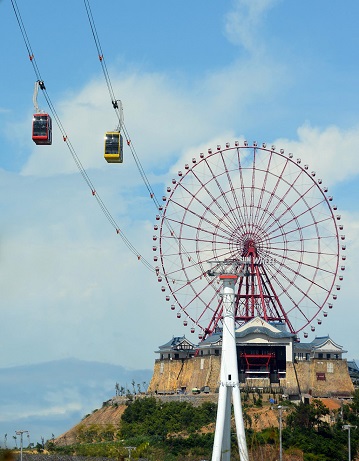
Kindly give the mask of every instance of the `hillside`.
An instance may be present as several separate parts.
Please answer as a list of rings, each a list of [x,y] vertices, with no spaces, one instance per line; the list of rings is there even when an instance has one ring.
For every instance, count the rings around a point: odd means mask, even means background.
[[[128,399],[124,397],[115,397],[106,403],[102,408],[95,410],[90,414],[86,416],[78,423],[65,433],[55,439],[56,445],[68,445],[76,443],[76,438],[78,433],[81,428],[96,425],[105,427],[107,425],[118,425],[120,421],[121,417],[127,406]],[[258,407],[252,406],[246,410],[251,420],[251,428],[258,431],[268,427],[278,427],[278,411],[265,402],[262,407]],[[176,395],[170,396],[156,396],[157,399],[163,401],[188,401],[197,406],[206,401],[210,401],[217,402],[218,394],[201,394],[194,396],[180,396]],[[340,408],[341,400],[333,399],[321,399],[331,412]]]
[[[88,427],[94,425],[104,426],[109,425],[118,425],[122,415],[126,408],[128,399],[117,397],[107,402],[107,405],[93,412],[85,417],[78,423],[69,430],[55,439],[55,443],[62,446],[76,443],[76,438],[79,431],[84,427]],[[252,421],[252,428],[256,430],[260,430],[264,428],[278,425],[278,416],[276,410],[267,405],[260,408],[249,408],[248,413]],[[176,395],[172,396],[157,396],[156,399],[163,401],[188,401],[197,406],[206,401],[210,401],[217,402],[218,394],[200,394],[202,395],[181,397]]]
[[[76,439],[79,429],[84,426],[98,425],[105,426],[110,424],[115,425],[120,421],[122,415],[126,408],[125,404],[122,405],[114,406],[113,405],[105,406],[100,409],[96,410],[91,414],[87,415],[84,419],[74,426],[69,430],[55,439],[56,445],[70,445],[76,443]]]

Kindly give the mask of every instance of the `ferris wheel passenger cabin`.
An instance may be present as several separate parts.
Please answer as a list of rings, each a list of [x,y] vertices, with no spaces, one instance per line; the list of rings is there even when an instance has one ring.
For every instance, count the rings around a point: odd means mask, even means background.
[[[32,132],[32,140],[38,145],[52,145],[52,121],[50,115],[45,113],[37,113],[33,115]]]
[[[105,137],[105,142],[104,157],[108,163],[123,163],[123,138],[119,131],[114,131],[112,132],[106,132]]]

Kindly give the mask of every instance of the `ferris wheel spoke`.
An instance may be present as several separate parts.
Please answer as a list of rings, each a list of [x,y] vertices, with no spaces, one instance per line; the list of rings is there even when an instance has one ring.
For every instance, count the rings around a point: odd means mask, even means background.
[[[203,276],[204,270],[199,271],[199,267],[205,264],[210,262],[213,258],[213,249],[200,251],[196,249],[192,251],[180,256],[181,260],[181,266],[179,267],[176,265],[173,269],[169,267],[166,272],[166,274],[178,280],[177,274],[183,272],[187,273],[191,270],[196,271],[193,277],[188,276],[188,279],[193,280],[197,279]],[[223,240],[223,248],[221,251],[218,247],[215,251],[216,252],[215,256],[219,256],[224,259],[229,259],[227,258],[235,259],[233,254],[227,248],[227,242]],[[163,260],[164,262],[178,256],[178,250],[174,249],[172,253],[168,252],[166,256]],[[187,243],[191,241],[190,240],[186,240],[183,245],[188,247]],[[194,243],[195,239],[190,242]],[[207,256],[202,253],[208,254]],[[209,241],[208,243],[213,243]]]
[[[219,293],[219,289],[212,298],[209,305],[216,305],[216,307],[214,310],[210,309],[203,309],[200,313],[197,319],[197,321],[201,323],[202,319],[204,319],[206,315],[208,318],[208,312],[212,310],[212,314],[210,322],[208,324],[207,329],[211,329],[211,323],[212,323],[214,319],[218,319],[219,312],[220,313],[222,313],[222,300],[217,300]]]
[[[292,182],[291,182],[283,177],[286,168],[289,163],[287,162],[283,170],[282,175],[278,177],[275,190],[272,192],[270,192],[270,204],[272,204],[273,199],[276,198],[277,202],[271,212],[272,215],[277,215],[277,212],[284,203],[285,206],[285,200],[288,196],[292,208],[298,203],[299,203],[303,194],[296,186],[297,182],[302,177],[303,172],[301,171],[296,175]],[[280,184],[286,186],[284,191],[277,195],[277,189]],[[282,219],[284,214],[289,210],[286,207],[282,213],[278,215],[277,219]],[[296,197],[294,201],[289,196],[290,193],[295,193]],[[263,227],[267,227],[268,217],[265,221],[261,223]],[[314,187],[311,183],[310,188]]]
[[[204,221],[208,224],[214,227],[218,227],[218,223],[223,223],[224,217],[226,220],[226,227],[223,226],[222,231],[226,233],[230,236],[233,231],[236,227],[235,223],[231,221],[228,217],[234,210],[230,208],[227,210],[221,210],[223,215],[220,215],[213,210],[212,209],[215,205],[218,206],[218,200],[213,196],[212,201],[209,205],[206,205],[202,202],[195,196],[192,197],[205,209],[206,217],[200,214],[199,210],[184,206],[180,203],[173,199],[173,204],[179,208],[183,210],[183,225],[189,226],[189,224],[184,223],[184,217],[188,219],[187,214],[202,221]],[[180,220],[176,222],[180,225]]]
[[[248,230],[247,223],[249,222],[248,215],[248,209],[245,191],[245,188],[243,174],[243,170],[241,164],[240,154],[240,150],[238,149],[237,148],[238,167],[240,183],[240,187],[242,200],[243,211],[244,219],[244,228],[247,232]]]
[[[292,308],[287,310],[287,315],[289,315],[294,308],[295,307],[298,312],[304,317],[307,322],[311,321],[311,320],[304,312],[300,306],[300,304],[295,302],[294,298],[293,297],[290,293],[288,289],[285,288],[275,274],[271,274],[273,279],[278,285],[282,290],[282,294],[284,294],[291,302],[293,306]]]
[[[203,220],[209,224],[213,226],[214,226],[214,222],[207,217],[205,218],[201,215],[197,209],[195,210],[190,208],[186,208],[182,207],[185,213],[185,215],[190,215],[199,219]],[[195,196],[192,197],[198,202],[198,203],[202,205],[204,210],[209,213],[214,218],[220,222],[222,221],[222,216],[221,216],[216,213],[210,208],[204,204]],[[212,203],[212,204],[216,203],[215,199]],[[178,203],[176,204],[180,207],[182,206]],[[187,223],[186,226],[188,226]]]
[[[273,235],[270,232],[269,235],[273,241],[283,235],[288,236],[289,234],[298,233],[298,229],[302,231],[314,227],[316,231],[316,233],[314,237],[311,238],[317,240],[318,238],[318,225],[321,224],[332,221],[330,217],[328,217],[318,221],[314,221],[308,224],[300,226],[299,228],[296,228],[284,231]],[[285,229],[286,226],[293,223],[293,221],[298,220],[303,214],[302,215],[293,217],[290,221],[286,221],[282,226],[279,226],[271,232],[273,232]],[[320,237],[323,238],[330,238],[330,236],[326,237]]]
[[[319,308],[321,307],[309,294],[309,289],[305,290],[301,288],[297,282],[297,279],[305,280],[303,281],[308,282],[311,289],[313,285],[319,288],[324,291],[327,291],[327,289],[320,285],[310,278],[300,273],[296,273],[289,265],[284,264],[282,265],[290,274],[290,272],[296,275],[295,279],[290,279],[282,270],[281,277],[288,282],[290,282],[291,286],[297,290],[300,294],[308,298],[311,302],[311,303]],[[278,278],[276,275],[275,279],[278,280]]]
[[[266,184],[269,180],[269,178],[275,178],[274,184],[271,190],[270,189],[266,190],[268,196],[269,196],[268,200],[263,207],[263,211],[259,220],[257,224],[265,228],[266,226],[266,219],[268,211],[272,205],[274,198],[277,197],[277,191],[281,184],[283,184],[283,179],[284,173],[289,161],[290,160],[286,159],[282,169],[276,174],[270,170],[270,162],[267,169],[267,171],[265,174],[267,179]],[[274,215],[276,210],[279,206],[279,201],[276,206],[271,210],[271,214]],[[282,195],[282,200],[288,194],[289,190]],[[298,178],[300,175],[298,173]]]
[[[270,174],[270,169],[272,158],[272,152],[270,152],[267,167],[265,170],[261,170],[264,174],[264,176],[260,190],[260,195],[259,197],[255,215],[253,221],[259,225],[260,225],[261,220],[260,216],[263,208],[262,207],[263,202],[265,195],[267,184]],[[262,216],[263,218],[263,213]]]
[[[242,207],[240,206],[233,182],[228,169],[224,158],[223,153],[222,152],[221,157],[226,174],[229,186],[229,189],[232,195],[235,206],[234,209],[235,211],[234,216],[236,220],[238,227],[243,227],[245,224],[245,219],[242,213]]]
[[[293,327],[283,306],[279,299],[279,298],[274,289],[271,281],[265,269],[263,269],[263,273],[259,275],[265,291],[270,301],[273,310],[277,315],[276,319],[283,318],[286,322],[289,327],[290,331],[294,331]]]
[[[221,212],[223,216],[227,216],[228,220],[231,224],[232,229],[238,227],[237,216],[233,212],[233,210],[229,202],[226,198],[226,194],[223,190],[218,181],[214,179],[218,188],[220,193],[217,199],[212,192],[208,187],[209,181],[206,183],[202,182],[200,178],[194,172],[193,174],[196,178],[199,184],[201,185],[202,191],[206,192],[212,200],[211,206],[216,205]],[[228,208],[226,211],[221,204],[218,199],[219,197],[223,198]],[[210,205],[206,208],[212,211]],[[208,166],[211,173],[212,173],[210,166]]]
[[[320,269],[320,271],[328,274],[329,275],[333,275],[337,272],[334,270],[330,270],[323,268],[325,267],[320,267],[317,265],[301,261],[301,265],[304,267],[308,269]],[[322,256],[334,258],[336,255],[336,253],[329,253],[319,252],[319,253],[312,251],[305,251],[305,255]],[[297,263],[298,259],[291,258],[288,254],[285,258],[288,262]],[[278,253],[270,252],[268,252],[268,255],[273,255],[273,260],[277,255],[278,257]],[[287,253],[290,254],[292,251],[295,255],[296,254],[295,250],[288,249]]]
[[[298,278],[310,283],[314,286],[325,292],[329,293],[329,291],[327,288],[320,284],[315,281],[315,276],[313,279],[308,277],[304,275],[299,273],[300,274],[295,274],[297,275],[296,279]],[[296,273],[291,268],[285,265],[284,266],[288,271],[289,272]],[[294,287],[298,288],[303,295],[304,291],[300,290],[298,286],[295,282],[294,284]],[[285,278],[287,277],[282,277]],[[288,277],[287,280],[288,282]]]
[[[200,300],[199,292],[198,294],[195,290],[193,294],[193,295],[188,302],[183,304],[182,309],[182,310],[186,312],[190,309],[192,305],[195,305],[198,300]],[[211,305],[208,305],[207,307],[207,311],[216,312],[216,309],[213,309]]]
[[[235,207],[235,211],[232,207],[226,193],[218,180],[217,176],[214,173],[212,168],[206,160],[207,167],[211,173],[220,193],[220,197],[223,197],[227,205],[229,211],[231,211],[233,215],[233,220],[234,228],[244,225],[245,221],[241,213],[240,207]],[[229,193],[231,193],[234,199],[236,205],[237,205],[237,198],[234,192],[234,189],[230,177],[228,168],[223,156],[221,153],[221,159],[223,164],[224,172],[228,181],[229,186]],[[224,215],[226,215],[226,211],[223,209]],[[236,211],[236,213],[233,212]]]
[[[254,148],[253,151],[253,159],[251,171],[251,181],[250,194],[249,213],[249,217],[250,223],[253,223],[253,216],[255,204],[254,196],[255,188],[255,180],[256,174],[255,176],[256,170],[256,148]]]
[[[204,243],[209,242],[207,243],[213,242],[213,235],[215,235],[219,238],[223,239],[223,242],[218,243],[226,244],[231,237],[231,234],[225,229],[218,227],[217,229],[224,232],[223,234],[218,233],[218,231],[214,232],[213,231],[215,227],[213,223],[205,219],[205,223],[206,223],[212,226],[211,229],[206,229],[198,224],[196,225],[189,224],[185,226],[187,232],[191,230],[196,231],[196,233],[201,232],[201,237],[199,240],[203,241]],[[195,237],[189,238],[181,236],[180,240],[183,242],[187,241],[190,242],[190,241],[194,242],[199,239]],[[167,238],[172,238],[176,241],[178,241],[179,237],[170,236]],[[207,236],[211,239],[207,241],[202,235],[203,234]],[[171,219],[172,222],[180,224],[180,222],[175,220]],[[192,252],[188,251],[186,252],[189,254]]]
[[[279,201],[275,209],[272,213],[276,218],[266,227],[268,234],[271,228],[273,227],[275,223],[282,222],[280,221],[284,219],[289,212],[292,216],[292,219],[287,223],[291,223],[295,219],[306,214],[308,212],[310,213],[311,209],[321,204],[317,203],[311,207],[309,206],[298,215],[293,212],[293,210],[297,204],[302,202],[307,205],[303,197],[297,197],[295,201],[289,204],[285,202],[283,196]],[[279,208],[280,205],[284,208],[282,212],[277,214],[276,213]],[[266,224],[268,222],[268,218],[267,220]]]

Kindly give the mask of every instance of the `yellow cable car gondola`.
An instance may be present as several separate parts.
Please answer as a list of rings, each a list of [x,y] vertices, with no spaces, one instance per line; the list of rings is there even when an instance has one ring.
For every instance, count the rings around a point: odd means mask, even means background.
[[[110,132],[106,132],[105,137],[105,142],[104,157],[108,163],[123,163],[123,138],[119,131],[112,131]]]

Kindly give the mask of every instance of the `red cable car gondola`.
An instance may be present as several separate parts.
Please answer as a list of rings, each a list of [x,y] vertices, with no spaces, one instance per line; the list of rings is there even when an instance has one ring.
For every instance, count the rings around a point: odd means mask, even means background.
[[[35,82],[33,100],[35,111],[33,116],[32,129],[32,140],[38,145],[52,145],[52,121],[50,115],[41,111],[38,105],[37,100],[38,92],[39,88],[44,91],[46,89],[43,81],[39,80]]]
[[[32,132],[32,140],[38,145],[52,145],[52,121],[50,115],[45,113],[37,113],[33,115]]]

